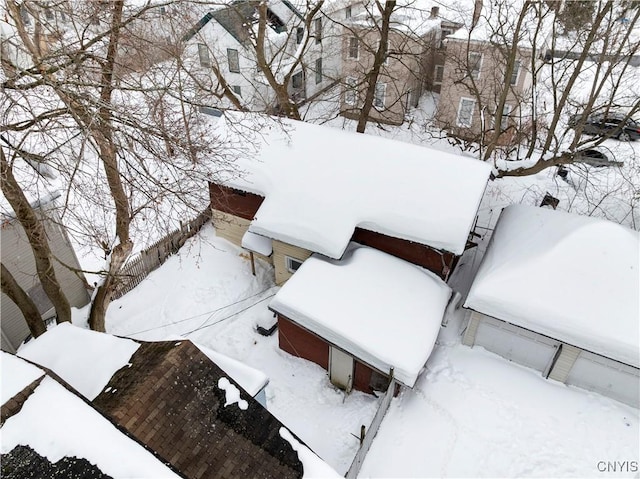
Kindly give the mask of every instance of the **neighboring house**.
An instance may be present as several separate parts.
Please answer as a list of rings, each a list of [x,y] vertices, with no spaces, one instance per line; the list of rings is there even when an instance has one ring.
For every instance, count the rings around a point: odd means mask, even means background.
[[[80,308],[88,303],[90,298],[79,262],[56,209],[55,196],[50,196],[33,205],[37,214],[41,216],[53,257],[54,270],[61,287],[71,306]],[[39,281],[31,247],[24,230],[14,216],[1,215],[1,261],[11,273],[21,287],[33,300],[44,320],[55,318],[55,310]],[[3,292],[1,304],[1,346],[4,351],[15,352],[20,345],[31,333],[19,308]]]
[[[277,110],[274,94],[258,64],[254,42],[258,27],[257,0],[241,0],[205,13],[195,26],[185,36],[187,47],[187,57],[197,59],[204,74],[210,75],[215,87],[219,89],[221,85],[216,70],[243,104],[250,108],[272,111]],[[320,13],[313,22],[311,31],[307,31],[304,25],[305,3],[276,0],[268,2],[265,54],[274,75],[279,81],[291,70],[296,58],[302,57],[302,61],[293,72],[288,87],[290,97],[299,103],[330,86],[336,77],[337,57],[332,46],[336,37],[333,28]],[[301,46],[306,36],[311,37],[306,49],[302,53]]]
[[[497,144],[507,144],[517,141],[514,131],[526,128],[531,106],[532,69],[543,62],[549,37],[544,22],[540,27],[537,19],[524,20],[515,55],[511,56],[509,51],[519,13],[520,3],[498,2],[499,3],[476,1],[473,13],[469,12],[467,25],[444,38],[445,51],[444,55],[445,61],[440,89],[440,96],[436,113],[436,123],[453,136],[473,141],[488,141],[498,135]],[[495,122],[500,97],[506,88],[507,93],[499,126]],[[529,33],[526,29],[528,25],[540,29]],[[511,73],[507,79],[506,74],[510,67]]]
[[[640,406],[640,273],[640,234],[621,225],[604,220],[535,207],[515,205],[503,210],[484,258],[475,278],[464,306],[471,312],[462,342],[468,346],[479,345],[508,359],[540,371],[544,377],[597,392],[636,407]]]
[[[84,397],[84,402],[95,416],[101,415],[116,426],[119,431],[141,445],[180,477],[192,478],[211,477],[231,478],[260,477],[300,478],[306,473],[321,470],[322,476],[338,477],[335,472],[298,440],[236,381],[230,370],[224,370],[197,346],[187,340],[140,342],[83,329],[62,323],[19,350],[20,356],[47,369],[48,376],[61,378],[76,395]],[[3,454],[19,444],[27,444],[42,455],[47,455],[46,442],[58,444],[57,434],[67,437],[66,431],[48,431],[49,424],[32,423],[24,432],[15,431],[20,425],[11,422],[13,417],[3,425]],[[31,398],[39,395],[38,401],[46,400],[41,385],[32,385],[21,411],[16,415],[18,424],[24,411],[42,404]],[[240,381],[255,382],[255,375],[243,372]],[[110,473],[100,462],[84,455],[105,473]],[[98,449],[109,450],[110,442],[94,441],[103,445]],[[7,445],[5,430],[9,425],[11,442]],[[113,462],[121,463],[121,455],[112,453]],[[135,472],[119,477],[139,477]],[[45,445],[37,440],[41,435]],[[75,402],[83,404],[76,396]]]
[[[226,131],[224,119],[218,133],[232,142],[242,138],[245,143],[259,142],[254,152],[247,151],[237,163],[243,174],[210,184],[214,226],[218,235],[259,255],[274,264],[276,284],[284,284],[312,254],[322,255],[330,260],[348,263],[346,252],[351,242],[373,248],[401,260],[399,268],[414,268],[410,263],[430,271],[445,281],[455,267],[459,257],[470,244],[468,240],[490,171],[488,164],[467,158],[409,144],[290,120],[276,122],[263,118],[264,124],[253,124],[245,131],[235,127]],[[279,332],[281,348],[309,358],[304,345],[313,333],[297,330],[298,341],[292,347],[283,325]],[[379,360],[355,357],[386,376],[397,360],[372,352]],[[425,318],[434,327],[442,322],[442,310]],[[355,352],[329,336],[323,339],[350,354]],[[392,281],[395,276],[372,267],[371,274],[385,276],[384,281]],[[290,317],[277,304],[272,308],[289,320],[296,321],[297,313]],[[400,382],[411,386],[415,378],[406,374]],[[426,341],[420,352],[427,357],[431,346]],[[429,282],[430,275],[424,271],[423,282]],[[306,273],[302,283],[313,283]],[[444,309],[439,299],[432,307]],[[327,364],[327,358],[312,361]],[[380,331],[391,326],[380,323]],[[418,295],[429,293],[425,287]],[[352,321],[362,324],[355,316]]]

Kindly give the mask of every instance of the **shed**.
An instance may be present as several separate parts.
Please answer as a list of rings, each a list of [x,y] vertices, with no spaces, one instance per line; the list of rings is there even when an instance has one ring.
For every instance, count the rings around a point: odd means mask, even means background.
[[[469,321],[462,341],[468,345],[480,345],[509,359],[541,371],[545,377],[597,392],[638,407],[640,388],[640,233],[609,221],[541,208],[519,205],[513,205],[503,210],[464,306],[470,310]]]
[[[333,260],[316,254],[309,258],[275,296],[268,307],[278,314],[279,340],[281,349],[300,357],[313,361],[329,371],[329,378],[333,384],[348,391],[353,388],[368,392],[386,389],[392,375],[401,384],[412,387],[431,353],[435,343],[452,290],[436,275],[424,269],[372,248],[352,243],[341,260]]]

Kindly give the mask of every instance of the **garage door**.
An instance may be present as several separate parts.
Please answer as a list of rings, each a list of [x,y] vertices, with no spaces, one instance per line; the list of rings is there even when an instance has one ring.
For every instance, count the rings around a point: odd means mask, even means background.
[[[545,373],[551,363],[560,343],[547,337],[490,317],[483,316],[476,333],[475,344],[483,347],[510,360]]]
[[[567,384],[573,385],[605,395],[635,407],[640,407],[640,382],[639,369],[586,351],[581,351],[566,380]]]

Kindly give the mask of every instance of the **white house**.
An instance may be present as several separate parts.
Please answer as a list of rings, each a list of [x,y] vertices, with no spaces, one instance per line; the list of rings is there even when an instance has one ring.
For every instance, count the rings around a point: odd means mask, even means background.
[[[211,76],[215,87],[220,88],[222,77],[244,106],[260,110],[272,110],[276,107],[274,95],[265,76],[259,68],[255,45],[258,29],[258,1],[242,0],[206,11],[195,25],[184,37],[187,43],[186,56],[199,63],[202,72]],[[290,72],[289,95],[299,102],[331,86],[336,79],[340,58],[335,52],[338,47],[334,47],[336,40],[335,27],[320,11],[316,14],[309,29],[305,28],[305,17],[308,13],[308,3],[297,1],[275,0],[268,2],[267,25],[265,36],[265,55],[271,71],[279,82]],[[297,66],[293,66],[297,58],[303,58]],[[215,77],[218,70],[220,78]]]
[[[503,210],[486,253],[464,305],[470,312],[462,343],[470,346],[479,345],[508,359],[540,371],[544,377],[597,392],[638,407],[640,388],[640,234],[621,225],[604,220],[541,208],[519,205],[514,205]]]

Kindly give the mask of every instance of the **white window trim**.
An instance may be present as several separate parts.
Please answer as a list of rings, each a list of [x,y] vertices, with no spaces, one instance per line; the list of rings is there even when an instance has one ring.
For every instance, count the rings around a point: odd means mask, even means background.
[[[461,97],[459,103],[456,118],[456,125],[459,127],[470,128],[473,123],[473,116],[476,105],[476,100],[471,98],[465,97]],[[468,124],[460,122],[460,114],[462,110],[462,106],[464,101],[469,101],[473,103],[473,106],[471,110],[471,113],[469,117]]]
[[[480,79],[483,61],[483,54],[479,52],[469,52],[469,56],[468,60],[469,64],[469,72],[470,76],[476,80]],[[471,55],[480,55],[480,59],[478,63],[477,74],[477,76],[474,76],[474,72],[477,70],[472,70],[470,61]]]
[[[377,110],[382,110],[386,108],[386,92],[387,84],[385,83],[378,82],[375,87],[373,104],[374,108],[379,109]],[[378,91],[378,87],[380,84],[382,91],[382,105],[380,106],[376,104],[378,99],[377,95]]]
[[[288,272],[293,273],[291,274],[295,273],[304,262],[304,260],[302,260],[288,256],[285,255],[285,266]],[[300,264],[298,266],[294,268],[293,262]]]
[[[357,101],[357,89],[356,91],[357,79],[354,77],[347,77],[345,81],[345,95],[344,100],[346,105],[355,105]],[[352,101],[349,100],[352,94]]]

